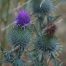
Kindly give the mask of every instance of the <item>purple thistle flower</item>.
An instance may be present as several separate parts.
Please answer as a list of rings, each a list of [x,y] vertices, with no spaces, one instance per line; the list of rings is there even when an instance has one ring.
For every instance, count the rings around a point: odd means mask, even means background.
[[[17,18],[17,23],[16,24],[20,26],[25,26],[29,24],[30,22],[30,16],[28,12],[24,10],[20,10],[22,11],[19,11]]]

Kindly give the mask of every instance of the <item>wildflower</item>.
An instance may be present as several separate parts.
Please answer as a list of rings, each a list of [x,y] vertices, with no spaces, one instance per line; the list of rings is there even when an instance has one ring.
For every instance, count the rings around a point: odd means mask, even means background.
[[[40,3],[40,7],[41,9],[44,14],[48,14],[51,13],[51,12],[53,9],[52,1],[48,0],[42,0],[41,5]]]
[[[24,10],[20,10],[22,11],[19,11],[17,18],[17,25],[22,26],[24,26],[30,23],[30,16],[28,12]]]
[[[51,12],[53,8],[52,2],[49,0],[38,0],[40,1],[36,0],[37,1],[33,0],[33,7],[34,13],[45,14],[45,15]]]
[[[36,45],[38,49],[44,52],[48,52],[50,54],[56,55],[60,50],[61,52],[62,46],[59,44],[61,43],[58,43],[57,39],[55,37],[51,39],[47,39],[46,37],[43,39],[42,39],[39,37],[37,41]]]
[[[18,50],[16,51],[16,55],[20,57],[22,53],[26,47],[27,43],[28,44],[30,40],[30,35],[31,35],[29,31],[26,29],[24,30],[18,27],[15,27],[14,25],[14,29],[13,27],[9,33],[8,40],[11,45],[15,48],[15,47],[19,46]]]
[[[48,37],[52,37],[54,34],[56,30],[56,25],[51,23],[49,23],[47,27],[46,31],[45,31]]]

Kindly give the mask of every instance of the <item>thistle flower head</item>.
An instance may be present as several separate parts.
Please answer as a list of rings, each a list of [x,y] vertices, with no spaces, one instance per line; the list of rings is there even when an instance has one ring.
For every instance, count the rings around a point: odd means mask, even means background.
[[[15,27],[14,28],[13,27],[9,33],[9,37],[11,44],[15,46],[19,45],[23,45],[23,46],[29,42],[30,37],[30,33],[27,29],[23,30],[21,28]]]
[[[46,31],[45,31],[48,37],[52,37],[54,34],[56,30],[56,25],[51,23],[49,23],[47,27]]]
[[[19,11],[17,18],[17,25],[22,26],[24,26],[30,23],[30,16],[28,12],[24,10],[20,10],[22,11]]]
[[[33,7],[34,13],[45,14],[45,15],[51,12],[53,8],[52,2],[49,0],[41,0],[37,1],[37,0],[36,1],[34,0],[33,3]]]
[[[46,14],[51,13],[51,12],[53,8],[52,1],[48,0],[42,0],[41,5],[40,3],[40,7],[43,13]]]
[[[47,51],[50,55],[51,53],[55,55],[58,54],[59,51],[61,51],[62,47],[60,44],[60,42],[59,44],[56,38],[48,39],[46,37],[43,39],[40,37],[39,37],[36,44],[37,49],[38,49],[46,53]]]
[[[8,40],[10,44],[14,47],[15,47],[19,46],[18,50],[16,51],[17,55],[16,53],[17,56],[18,54],[19,58],[26,47],[27,44],[29,43],[31,34],[30,33],[28,30],[28,29],[23,30],[22,28],[14,26],[16,27],[12,28],[10,32],[9,33]]]

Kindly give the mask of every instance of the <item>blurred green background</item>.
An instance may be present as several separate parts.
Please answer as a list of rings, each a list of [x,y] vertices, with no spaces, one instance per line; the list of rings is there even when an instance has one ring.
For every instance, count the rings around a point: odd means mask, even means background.
[[[2,28],[5,28],[9,24],[14,21],[18,10],[16,10],[14,11],[14,9],[15,9],[20,6],[19,5],[21,5],[26,2],[27,0],[0,0],[0,46],[2,46],[4,49],[10,49],[10,47],[6,40],[7,39],[6,33],[7,34],[7,30],[5,30],[3,31],[1,30]],[[60,41],[64,48],[64,50],[61,55],[61,53],[59,57],[60,57],[60,59],[62,60],[63,63],[64,63],[64,66],[66,66],[66,36],[65,35],[66,35],[66,25],[65,22],[66,22],[66,1],[65,4],[60,4],[60,5],[58,5],[60,3],[60,0],[52,0],[55,6],[57,6],[56,14],[61,14],[62,16],[61,18],[63,19],[63,22],[59,24],[57,24],[58,28],[56,32],[56,35]],[[3,59],[3,55],[2,52],[0,51],[0,60],[2,60]],[[2,64],[0,63],[0,66],[12,66],[10,64]],[[27,60],[27,57],[26,57],[26,60]],[[57,5],[58,5],[58,6]]]

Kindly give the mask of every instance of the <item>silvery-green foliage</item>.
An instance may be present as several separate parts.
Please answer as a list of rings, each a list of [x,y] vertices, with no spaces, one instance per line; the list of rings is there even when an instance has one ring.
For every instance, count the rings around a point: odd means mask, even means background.
[[[8,53],[8,52],[4,54],[4,58],[5,62],[13,63],[15,59],[15,58],[13,54],[14,53]]]
[[[13,66],[25,66],[24,63],[25,62],[21,59],[17,58],[17,60],[16,58],[13,64]]]
[[[32,50],[29,54],[31,60],[33,64],[33,66],[44,66],[43,61],[43,53],[37,50],[38,49],[33,49],[35,50]]]

